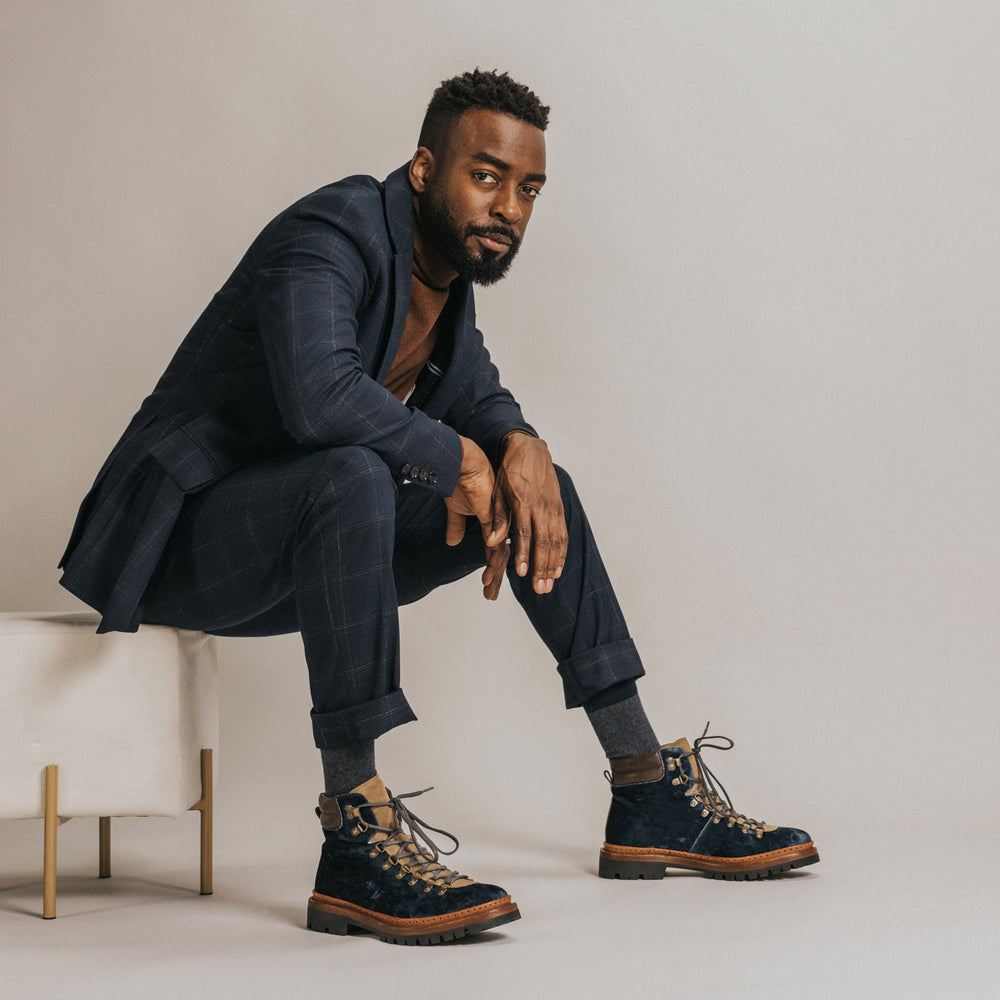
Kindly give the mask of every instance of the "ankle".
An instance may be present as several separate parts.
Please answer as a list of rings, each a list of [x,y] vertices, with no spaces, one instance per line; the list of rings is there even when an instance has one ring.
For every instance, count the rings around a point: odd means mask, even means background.
[[[320,752],[324,776],[324,790],[327,796],[334,796],[351,791],[376,775],[374,741],[364,741],[335,748],[321,748]]]

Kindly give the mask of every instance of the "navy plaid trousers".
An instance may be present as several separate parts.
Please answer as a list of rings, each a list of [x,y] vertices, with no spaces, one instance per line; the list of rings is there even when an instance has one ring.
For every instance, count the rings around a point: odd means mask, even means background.
[[[315,745],[330,748],[374,738],[415,717],[400,687],[398,606],[416,601],[440,585],[460,579],[485,565],[481,528],[471,517],[463,543],[451,548],[445,544],[446,509],[441,497],[417,485],[397,486],[384,462],[371,450],[353,445],[255,464],[232,473],[203,492],[189,497],[140,608],[140,620],[232,636],[257,636],[301,632],[309,672]],[[557,468],[570,539],[564,571],[550,595],[538,595],[509,568],[507,574],[513,593],[557,661],[568,707],[577,706],[609,687],[644,673],[570,476]]]

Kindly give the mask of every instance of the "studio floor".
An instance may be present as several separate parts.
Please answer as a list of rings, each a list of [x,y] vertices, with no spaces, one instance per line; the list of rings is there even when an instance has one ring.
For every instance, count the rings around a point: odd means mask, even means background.
[[[998,905],[987,870],[974,863],[950,864],[946,858],[901,852],[887,844],[863,853],[855,843],[831,841],[821,864],[762,883],[724,883],[680,872],[656,883],[598,880],[595,856],[551,842],[521,853],[480,845],[474,853],[463,848],[463,868],[508,887],[521,907],[522,919],[499,930],[440,947],[389,946],[368,935],[333,937],[304,930],[305,906],[312,873],[310,863],[218,866],[213,896],[201,898],[194,890],[198,874],[188,864],[159,867],[137,852],[118,857],[113,877],[104,881],[85,873],[81,860],[67,859],[60,877],[57,920],[41,920],[41,871],[5,872],[0,880],[0,993],[5,999],[194,996],[240,998],[400,995],[416,998],[573,997],[836,997],[893,998],[994,997],[1000,968],[997,956]]]

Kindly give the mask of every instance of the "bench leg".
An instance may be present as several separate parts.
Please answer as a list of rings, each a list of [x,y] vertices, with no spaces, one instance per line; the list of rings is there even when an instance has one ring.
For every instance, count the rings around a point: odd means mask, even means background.
[[[44,853],[43,868],[43,918],[52,919],[56,917],[56,886],[58,817],[57,813],[58,797],[58,765],[48,765],[45,769]]]
[[[205,747],[201,751],[201,768],[202,798],[190,808],[201,812],[201,865],[200,894],[213,894],[213,750]]]
[[[111,876],[111,817],[99,817],[99,878],[107,878]]]
[[[58,811],[58,765],[48,765],[45,770],[44,854],[43,861],[43,918],[50,919],[56,918],[56,887]],[[201,768],[202,798],[190,808],[201,812],[200,835],[200,894],[213,894],[213,751],[209,748],[201,749]],[[99,877],[110,877],[110,817],[99,817]]]

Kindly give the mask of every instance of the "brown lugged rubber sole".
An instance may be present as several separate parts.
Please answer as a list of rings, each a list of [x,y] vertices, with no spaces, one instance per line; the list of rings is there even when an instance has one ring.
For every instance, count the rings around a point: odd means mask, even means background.
[[[314,892],[308,903],[307,926],[311,930],[344,936],[353,928],[374,932],[381,940],[396,944],[423,945],[443,943],[486,930],[519,919],[520,915],[518,908],[509,895],[500,899],[440,916],[417,918],[395,918],[351,903]]]
[[[820,858],[814,842],[810,841],[804,844],[738,858],[724,858],[663,849],[630,847],[605,843],[600,853],[599,876],[606,878],[631,879],[663,879],[669,867],[698,871],[711,878],[730,880],[752,880],[765,878],[818,862]]]

